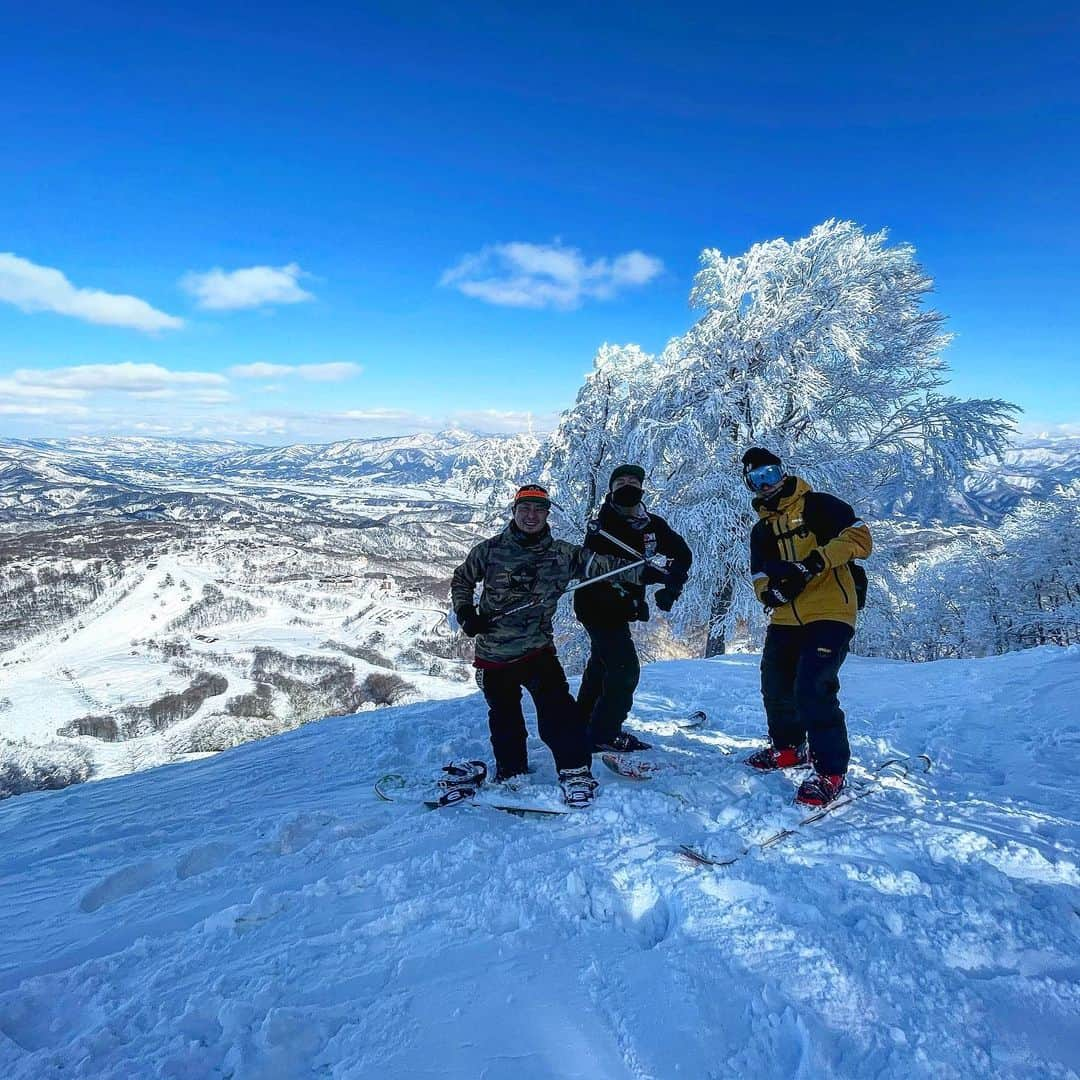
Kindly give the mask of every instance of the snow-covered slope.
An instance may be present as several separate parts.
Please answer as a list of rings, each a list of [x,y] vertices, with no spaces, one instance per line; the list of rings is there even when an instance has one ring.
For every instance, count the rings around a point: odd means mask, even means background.
[[[371,781],[389,771],[431,776],[447,758],[486,755],[485,712],[479,696],[338,718],[195,763],[0,803],[0,1075],[27,1080],[45,1077],[379,1077],[383,1080],[535,1080],[755,1077],[1076,1077],[1080,1064],[1080,884],[1075,769],[1080,742],[1080,650],[1043,649],[991,659],[920,665],[851,659],[844,682],[859,770],[888,756],[932,755],[933,771],[886,778],[882,791],[724,869],[694,867],[673,853],[681,841],[728,854],[799,817],[790,802],[794,777],[752,775],[738,759],[761,733],[755,657],[655,664],[645,670],[635,718],[669,768],[644,785],[605,775],[596,806],[577,815],[524,820],[468,804],[430,814],[417,804],[377,802]],[[521,799],[551,800],[555,782],[547,751],[533,743],[534,773]],[[710,711],[709,727],[681,732],[672,719],[697,706]]]

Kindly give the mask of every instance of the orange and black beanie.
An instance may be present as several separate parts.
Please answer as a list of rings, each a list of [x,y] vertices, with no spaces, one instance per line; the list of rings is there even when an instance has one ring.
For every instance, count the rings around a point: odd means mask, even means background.
[[[544,509],[550,509],[551,503],[547,490],[538,484],[526,484],[518,489],[513,501],[514,508],[521,503],[534,503]]]

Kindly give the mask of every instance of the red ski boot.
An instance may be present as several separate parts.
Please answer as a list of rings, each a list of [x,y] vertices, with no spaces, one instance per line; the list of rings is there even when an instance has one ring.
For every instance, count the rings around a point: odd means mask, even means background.
[[[809,763],[807,751],[805,746],[794,748],[776,748],[769,746],[757,751],[745,760],[745,764],[753,768],[763,771],[789,768],[805,765]]]
[[[825,775],[816,773],[801,783],[795,798],[795,802],[804,805],[816,807],[824,807],[830,805],[843,793],[845,785],[845,778],[843,774]]]

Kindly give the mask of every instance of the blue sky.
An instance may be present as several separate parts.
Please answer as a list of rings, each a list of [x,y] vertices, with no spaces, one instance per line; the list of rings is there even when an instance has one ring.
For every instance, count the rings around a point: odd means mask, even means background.
[[[94,5],[44,2],[3,5],[0,200],[0,430],[19,436],[108,432],[218,435],[259,441],[324,440],[458,424],[490,430],[516,430],[531,413],[541,425],[571,401],[601,342],[635,342],[654,351],[693,321],[686,301],[701,248],[737,254],[759,240],[800,237],[829,216],[850,219],[917,247],[956,340],[947,352],[956,394],[1004,397],[1024,406],[1026,429],[1080,431],[1080,214],[1077,209],[1080,19],[1057,4],[912,4],[871,16],[866,5],[771,5],[766,13],[706,5],[266,4]],[[467,286],[510,268],[556,269],[556,289]]]

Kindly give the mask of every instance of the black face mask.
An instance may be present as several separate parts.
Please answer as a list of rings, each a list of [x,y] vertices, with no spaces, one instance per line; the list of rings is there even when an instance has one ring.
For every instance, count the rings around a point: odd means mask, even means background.
[[[623,508],[631,508],[639,504],[643,497],[643,490],[631,484],[627,484],[615,489],[610,496],[612,503]]]

